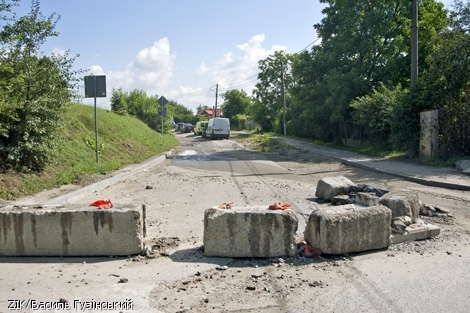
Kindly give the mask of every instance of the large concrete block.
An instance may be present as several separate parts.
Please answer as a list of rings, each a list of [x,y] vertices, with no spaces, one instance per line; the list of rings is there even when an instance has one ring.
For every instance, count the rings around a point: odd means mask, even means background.
[[[204,236],[203,240],[204,248],[204,252],[206,256],[230,257],[263,257],[267,258],[285,256],[293,256],[297,253],[296,244],[294,239],[298,226],[298,221],[293,210],[289,209],[285,210],[269,210],[267,206],[258,206],[254,207],[233,207],[229,209],[210,208],[205,211],[204,218]]]
[[[137,254],[142,252],[145,233],[145,206],[134,204],[117,204],[113,208],[101,210],[85,204],[81,205],[25,206],[21,207],[7,206],[0,209],[0,256],[100,256]]]
[[[343,254],[378,249],[387,248],[390,244],[390,236],[391,212],[387,207],[380,205],[367,207],[349,204],[348,205],[324,207],[313,211],[310,215],[304,234],[305,239],[308,244],[317,248],[321,249],[323,253],[330,254]]]
[[[412,223],[416,223],[418,219],[419,215],[419,211],[421,206],[417,193],[411,191],[405,190],[399,190],[401,191],[391,192],[385,195],[380,198],[379,203],[389,208],[392,212],[392,218],[403,216],[408,216],[412,219]]]
[[[347,178],[342,176],[336,177],[326,177],[322,179],[318,182],[315,194],[316,197],[326,200],[331,201],[332,198],[338,195],[343,195],[348,194],[351,188],[356,185],[352,181]]]

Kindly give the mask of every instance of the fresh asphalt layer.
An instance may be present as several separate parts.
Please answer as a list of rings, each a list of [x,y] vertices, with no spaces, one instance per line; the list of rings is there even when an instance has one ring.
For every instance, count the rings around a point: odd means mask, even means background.
[[[311,153],[327,157],[341,162],[347,165],[357,167],[376,172],[393,175],[419,184],[455,190],[461,190],[470,191],[470,176],[464,175],[454,168],[439,168],[417,164],[388,160],[383,158],[371,157],[348,151],[335,149],[328,147],[315,145],[304,141],[281,137],[275,138],[306,153]],[[104,189],[137,173],[161,163],[172,154],[172,150],[147,160],[140,164],[124,168],[123,170],[119,171],[112,177],[84,187],[67,194],[48,200],[43,204],[65,204],[70,203],[87,195],[93,192]]]

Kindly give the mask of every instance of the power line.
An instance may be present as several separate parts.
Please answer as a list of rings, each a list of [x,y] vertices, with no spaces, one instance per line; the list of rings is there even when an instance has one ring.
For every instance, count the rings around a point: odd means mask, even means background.
[[[226,90],[236,89],[240,89],[246,87],[247,87],[253,84],[258,80],[257,76],[259,75],[257,74],[254,75],[239,81],[232,83],[230,83]],[[214,91],[210,88],[212,88],[216,86],[214,85],[211,86],[206,88],[195,92],[184,94],[179,95],[171,98],[175,99],[177,99],[198,95],[208,91]],[[307,50],[308,48],[317,42],[320,38],[319,36],[318,38],[296,53],[300,53]],[[250,80],[254,78],[256,78],[255,80],[249,81]],[[240,84],[242,84],[240,86],[236,86]]]
[[[298,52],[296,53],[300,53],[304,51],[309,47],[319,40],[320,38],[319,36],[318,38],[308,45],[302,49]]]

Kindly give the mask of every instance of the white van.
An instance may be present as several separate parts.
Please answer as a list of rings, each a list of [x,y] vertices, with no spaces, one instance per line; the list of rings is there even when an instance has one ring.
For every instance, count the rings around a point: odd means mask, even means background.
[[[212,139],[221,138],[229,139],[230,137],[230,122],[228,118],[215,117],[217,118],[213,118],[209,119],[208,125],[206,131],[206,138]]]

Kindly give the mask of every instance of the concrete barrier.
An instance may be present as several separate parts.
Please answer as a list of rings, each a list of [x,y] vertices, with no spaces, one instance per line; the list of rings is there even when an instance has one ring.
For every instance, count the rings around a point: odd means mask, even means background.
[[[315,195],[317,197],[326,200],[331,201],[335,196],[340,195],[344,195],[348,194],[351,188],[352,187],[356,186],[352,181],[347,178],[342,176],[336,177],[327,177],[320,180],[317,184]]]
[[[389,208],[392,212],[392,218],[404,216],[408,216],[412,219],[412,223],[416,223],[418,219],[421,205],[417,192],[405,190],[399,190],[401,191],[391,192],[385,195],[380,198],[379,203]]]
[[[386,248],[390,245],[390,236],[391,212],[387,207],[380,205],[367,207],[349,204],[347,205],[324,207],[313,211],[310,215],[304,234],[305,239],[308,244],[317,248],[321,249],[323,253],[330,254],[341,254]]]
[[[0,256],[111,256],[137,254],[143,251],[143,240],[145,236],[145,206],[134,204],[117,204],[112,208],[103,210],[83,204],[85,205],[48,205],[26,206],[19,207],[15,206],[5,206],[0,209]]]
[[[258,206],[254,207],[235,207],[228,209],[220,209],[216,207],[207,209],[204,215],[204,236],[203,240],[205,256],[232,257],[265,257],[265,258],[296,255],[297,249],[294,239],[298,226],[298,221],[293,210],[289,209],[285,210],[269,210],[267,206]]]

